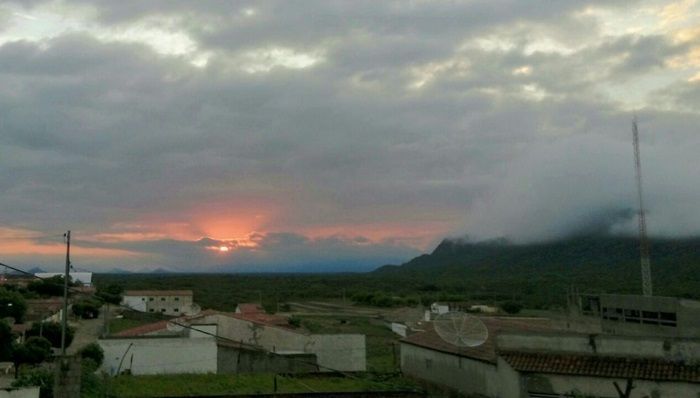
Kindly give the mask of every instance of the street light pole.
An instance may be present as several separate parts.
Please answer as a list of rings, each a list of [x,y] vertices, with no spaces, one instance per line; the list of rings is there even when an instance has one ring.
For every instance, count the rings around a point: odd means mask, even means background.
[[[63,304],[62,321],[61,344],[61,350],[62,356],[66,356],[66,339],[67,325],[68,293],[68,283],[70,267],[70,244],[71,232],[70,230],[65,234],[67,247],[64,280],[64,291]]]

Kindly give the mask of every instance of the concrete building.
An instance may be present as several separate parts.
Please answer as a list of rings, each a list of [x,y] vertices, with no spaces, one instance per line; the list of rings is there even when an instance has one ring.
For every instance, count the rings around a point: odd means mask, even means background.
[[[111,375],[115,375],[119,372],[127,371],[135,375],[161,374],[196,373],[217,373],[217,343],[215,337],[205,337],[186,334],[182,335],[175,334],[163,335],[127,336],[118,336],[101,339],[97,342],[104,351],[104,360],[101,369]]]
[[[288,326],[285,318],[267,314],[253,313],[226,313],[208,310],[193,316],[186,316],[145,325],[123,331],[109,338],[100,340],[100,345],[111,353],[123,353],[132,344],[131,350],[144,348],[143,352],[150,359],[140,359],[143,355],[134,356],[134,361],[138,360],[138,366],[122,367],[138,374],[200,372],[238,373],[253,372],[281,372],[285,373],[319,371],[366,371],[365,335],[331,335],[303,333]],[[211,344],[215,347],[215,355],[205,355],[199,353],[191,357],[192,361],[182,361],[181,352],[173,352],[181,342],[186,352],[200,348],[205,352],[211,354],[211,346],[205,346],[208,339],[213,339]],[[105,359],[104,371],[116,372],[114,357],[109,362]],[[204,341],[192,342],[187,339],[199,338]],[[173,366],[176,362],[183,366]]]
[[[492,397],[520,397],[517,373],[496,354],[495,335],[504,330],[548,330],[551,326],[548,319],[527,319],[486,317],[482,320],[489,330],[489,335],[485,343],[478,347],[462,348],[445,342],[435,331],[431,323],[425,323],[423,332],[414,333],[401,341],[401,370],[405,375],[425,381],[434,386],[464,393]]]
[[[575,330],[581,322],[596,326],[601,333],[634,336],[660,336],[684,338],[700,338],[700,301],[670,297],[629,295],[603,294],[601,295],[574,295],[569,298],[569,307],[570,319]]]
[[[161,313],[167,315],[177,316],[184,315],[192,315],[197,313],[201,310],[193,301],[193,292],[190,290],[128,290],[124,292],[121,304],[137,311],[144,312]]]
[[[353,372],[358,371],[366,371],[366,344],[364,335],[356,334],[311,334],[289,327],[286,318],[273,315],[256,313],[228,313],[209,311],[205,311],[200,316],[192,317],[186,321],[192,324],[205,323],[218,325],[218,334],[229,341],[235,341],[258,347],[270,352],[284,355],[313,354],[317,357],[318,371],[329,371],[336,370]]]
[[[401,365],[403,373],[431,384],[468,394],[489,397],[539,398],[550,397],[579,397],[609,398],[618,397],[615,384],[624,391],[629,379],[633,387],[631,398],[653,397],[657,398],[700,397],[700,343],[699,339],[574,333],[564,330],[554,330],[549,320],[484,317],[483,320],[489,331],[489,338],[482,346],[470,348],[460,348],[443,341],[429,325],[425,332],[412,335],[401,341]]]
[[[518,374],[517,383],[523,397],[550,397],[563,396],[618,397],[618,388],[624,391],[627,383],[632,383],[632,398],[652,397],[659,398],[700,397],[700,341],[687,339],[669,339],[654,337],[574,334],[562,332],[543,333],[502,333],[497,338],[498,356]]]

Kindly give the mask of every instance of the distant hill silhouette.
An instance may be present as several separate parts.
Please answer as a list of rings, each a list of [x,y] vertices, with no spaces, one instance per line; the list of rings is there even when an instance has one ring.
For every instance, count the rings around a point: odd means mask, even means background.
[[[543,243],[523,244],[514,244],[501,240],[473,243],[448,239],[441,242],[432,253],[419,256],[399,266],[392,265],[381,267],[372,273],[377,276],[414,279],[419,278],[429,283],[437,283],[477,291],[511,292],[515,295],[528,295],[535,291],[556,290],[556,295],[562,295],[568,286],[575,286],[583,291],[640,293],[641,283],[638,239],[630,237],[590,236]],[[677,239],[651,239],[651,260],[655,294],[694,297],[700,297],[700,237]]]

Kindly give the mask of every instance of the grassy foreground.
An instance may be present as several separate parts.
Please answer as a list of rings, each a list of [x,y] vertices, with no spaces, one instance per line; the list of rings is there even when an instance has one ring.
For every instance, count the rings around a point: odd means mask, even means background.
[[[234,375],[212,374],[186,374],[180,375],[120,376],[112,379],[111,391],[115,396],[128,398],[143,397],[207,395],[274,393],[274,374],[248,374]],[[404,390],[414,388],[403,379],[397,378],[380,380],[367,377],[350,378],[339,376],[324,376],[305,375],[297,377],[277,376],[277,392],[293,393],[298,392],[332,392]]]

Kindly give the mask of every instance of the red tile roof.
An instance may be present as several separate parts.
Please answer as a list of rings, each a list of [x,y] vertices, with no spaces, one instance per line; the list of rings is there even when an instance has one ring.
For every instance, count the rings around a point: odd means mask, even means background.
[[[193,290],[128,290],[124,292],[124,296],[193,296]]]
[[[115,334],[115,336],[122,337],[130,337],[139,336],[167,329],[168,322],[170,322],[166,320],[148,324],[124,330]]]
[[[583,355],[559,354],[548,354],[517,352],[500,352],[499,354],[516,370],[521,372],[562,374],[569,375],[639,379],[661,381],[678,381],[696,383],[700,383],[700,365],[686,365],[682,363],[650,358],[637,358]]]
[[[552,329],[550,320],[542,318],[519,318],[497,317],[479,317],[484,323],[488,330],[489,334],[487,339],[482,345],[475,347],[458,347],[447,342],[440,337],[434,329],[432,323],[425,323],[425,332],[419,332],[411,335],[401,340],[401,342],[438,351],[479,360],[494,363],[496,362],[495,336],[502,331],[544,331]]]
[[[234,318],[245,320],[270,326],[288,326],[288,319],[284,317],[274,315],[266,314],[233,314]]]
[[[238,304],[237,308],[237,312],[244,314],[250,314],[265,313],[265,310],[259,304],[247,303],[241,303],[243,304]]]

